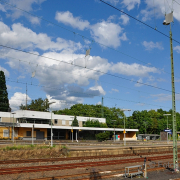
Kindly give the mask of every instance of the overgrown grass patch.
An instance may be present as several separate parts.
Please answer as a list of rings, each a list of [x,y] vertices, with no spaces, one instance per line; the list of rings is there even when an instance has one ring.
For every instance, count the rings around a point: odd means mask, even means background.
[[[56,147],[56,145],[52,145],[54,146],[52,147],[48,145],[34,145],[30,144],[32,145],[19,145],[7,146],[4,148],[0,148],[0,150],[6,151],[15,150],[26,150],[41,149],[52,149]]]

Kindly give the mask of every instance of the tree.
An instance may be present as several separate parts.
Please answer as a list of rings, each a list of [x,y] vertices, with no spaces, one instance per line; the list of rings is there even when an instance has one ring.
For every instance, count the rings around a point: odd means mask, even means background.
[[[0,111],[7,112],[10,110],[9,103],[8,95],[7,90],[5,76],[3,71],[0,71]]]
[[[96,134],[95,136],[98,141],[103,141],[109,139],[110,133],[111,132],[107,131],[105,132]]]
[[[40,111],[49,111],[49,100],[47,98],[43,100],[42,98],[37,98],[39,99],[32,100],[30,104],[27,105],[27,110]],[[26,106],[22,104],[21,103],[20,109],[22,110],[26,110]]]
[[[72,126],[79,126],[78,120],[77,119],[75,115],[73,122],[72,120]]]

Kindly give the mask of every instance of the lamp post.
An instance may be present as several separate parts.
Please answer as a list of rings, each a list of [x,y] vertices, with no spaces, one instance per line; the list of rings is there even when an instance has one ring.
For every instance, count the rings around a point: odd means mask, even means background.
[[[124,116],[124,132],[123,130],[124,136],[124,147],[126,144],[126,137],[125,124],[125,113]],[[123,109],[119,110],[124,112],[125,111],[132,111],[129,109]]]
[[[33,122],[32,129],[32,145],[34,145],[34,138],[33,140],[34,136],[34,124]],[[32,116],[34,116],[33,114]]]
[[[114,143],[115,141],[115,124],[116,120],[112,120],[114,123]]]
[[[163,116],[167,116],[167,130],[168,128],[168,116],[171,116],[171,114],[163,114]],[[168,131],[167,133],[167,145],[168,143]]]
[[[179,170],[178,163],[178,157],[177,140],[177,127],[176,116],[176,112],[175,95],[175,91],[174,74],[174,70],[173,53],[172,36],[171,26],[171,22],[173,22],[173,12],[170,13],[165,15],[165,19],[163,23],[163,25],[170,25],[170,44],[171,60],[171,76],[172,92],[172,114],[173,130],[173,158],[174,172],[179,171],[178,168]]]
[[[53,145],[53,138],[52,125],[52,109],[50,107],[51,115],[51,148]],[[47,104],[49,105],[49,106],[54,103],[56,102],[51,102]]]
[[[13,145],[14,143],[14,114],[17,114],[13,112],[10,114],[13,114],[13,132],[12,130],[13,138]]]

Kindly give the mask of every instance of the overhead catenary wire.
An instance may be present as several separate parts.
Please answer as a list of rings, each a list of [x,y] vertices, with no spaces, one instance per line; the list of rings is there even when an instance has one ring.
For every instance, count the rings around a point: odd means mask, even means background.
[[[146,26],[149,27],[149,28],[154,30],[159,33],[163,35],[169,39],[170,38],[169,35],[167,35],[164,33],[154,28],[148,24],[142,21],[131,15],[127,13],[122,10],[121,10],[118,8],[102,0],[98,0],[105,4],[109,6],[122,13],[125,14],[133,19]],[[179,44],[180,44],[180,42],[175,39],[172,39],[173,41]]]
[[[65,30],[77,35],[83,37],[81,38],[86,38],[86,39],[91,41],[93,44],[94,42],[100,45],[115,51],[118,53],[122,54],[128,57],[138,61],[145,64],[149,66],[149,64],[148,63],[141,60],[132,56],[130,56],[130,55],[118,50],[103,44],[96,41],[81,34],[71,30],[62,26],[51,21],[36,15],[20,8],[16,7],[16,6],[9,3],[3,0],[0,0],[2,3],[3,1],[3,3],[15,8],[28,14],[32,16],[34,16],[42,20],[52,24]],[[159,70],[166,73],[171,74],[161,69],[157,68]],[[170,37],[168,36],[164,34],[165,36]],[[180,42],[176,41],[179,43],[180,45]],[[175,41],[174,38],[173,40]],[[151,28],[153,28],[152,26]],[[159,30],[158,32],[160,32]],[[151,67],[153,67],[152,65]]]
[[[29,61],[22,60],[12,57],[5,55],[3,55],[3,56],[14,59],[15,60],[19,61],[19,60],[26,63],[31,64],[29,63],[37,65],[35,66],[38,67],[43,67],[57,71],[59,71],[59,69],[54,68],[47,66],[34,63],[32,63]],[[131,88],[116,84],[112,83],[113,82],[109,82],[105,81],[107,82],[100,80],[97,81],[100,82],[107,84],[115,85],[115,86],[124,88],[139,92],[141,92],[147,94],[152,94],[144,91],[142,91],[135,89]],[[73,74],[74,77],[74,75],[76,76],[80,76],[80,77],[82,76],[78,74],[73,72],[73,73],[68,70],[67,71],[65,70],[62,71],[61,69],[61,72],[69,74]],[[94,78],[90,78],[84,75],[83,74],[83,78],[92,79],[96,81],[98,80]]]
[[[76,66],[80,68],[83,68],[94,71],[95,72],[108,75],[114,77],[122,79],[128,81],[138,83],[142,85],[143,85],[154,88],[169,92],[171,92],[173,91],[162,88],[152,85],[145,83],[140,82],[130,79],[116,75],[115,74],[107,73],[101,71],[86,67],[86,68],[82,66],[75,64],[74,65],[75,66]],[[11,49],[25,53],[33,55],[40,57],[42,57],[48,59],[54,60],[60,62],[62,62],[69,65],[72,65],[70,62],[67,62],[62,60],[58,60],[54,58],[49,57],[37,54],[32,52],[27,52],[29,51],[22,50],[7,46],[3,45],[0,44],[1,47],[5,47],[6,48]],[[177,94],[179,94],[178,92]]]
[[[103,98],[113,99],[121,101],[123,101],[135,103],[140,103],[140,102],[129,100],[125,100],[125,99],[110,97],[106,96]],[[77,93],[78,94],[82,94],[80,95],[84,94],[88,96],[87,97],[95,96],[93,95],[95,94],[93,94],[82,92],[75,91],[69,90],[69,92]],[[41,87],[48,88],[48,89],[61,90],[58,88],[54,88],[41,85],[31,84],[27,84],[30,85]],[[157,107],[161,107],[162,109],[162,107],[170,109],[169,108],[169,107],[157,105],[146,103],[143,102],[143,104],[149,105]],[[17,82],[12,80],[6,79],[6,81],[14,82],[17,83]],[[28,82],[20,82],[20,81],[18,83],[25,84]],[[101,95],[95,95],[97,96],[101,97]]]

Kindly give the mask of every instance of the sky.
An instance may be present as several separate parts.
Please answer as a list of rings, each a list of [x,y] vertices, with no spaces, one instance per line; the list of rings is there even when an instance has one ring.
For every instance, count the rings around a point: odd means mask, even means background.
[[[175,80],[176,102],[176,110],[180,113],[180,75],[179,71],[180,63],[179,59],[180,53],[180,0],[173,1],[167,0],[142,0],[103,0],[108,3],[117,8],[117,9],[111,7],[99,0],[60,0],[25,0],[0,0],[0,70],[3,70],[6,76],[6,80],[10,105],[13,111],[18,110],[20,105],[26,103],[26,84],[27,86],[27,95],[28,103],[37,98],[48,98],[50,102],[56,102],[50,106],[55,110],[68,108],[77,103],[90,104],[101,104],[103,96],[103,105],[106,106],[132,110],[125,115],[130,115],[136,110],[156,110],[161,108],[167,111],[172,108],[171,75],[170,42],[169,35],[170,26],[165,26],[162,24],[165,18],[165,15],[173,11],[173,17],[174,21],[171,25],[173,37],[173,47]],[[146,23],[153,28],[150,28],[142,23]],[[116,9],[123,10],[124,14]],[[138,19],[138,21],[131,17]]]

